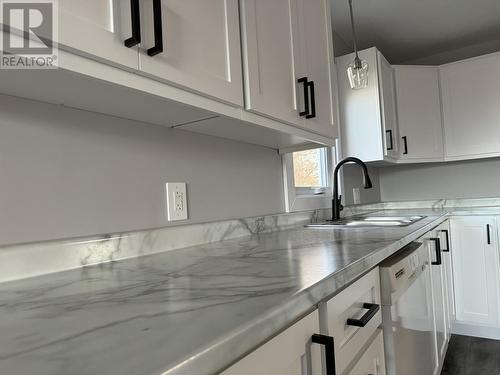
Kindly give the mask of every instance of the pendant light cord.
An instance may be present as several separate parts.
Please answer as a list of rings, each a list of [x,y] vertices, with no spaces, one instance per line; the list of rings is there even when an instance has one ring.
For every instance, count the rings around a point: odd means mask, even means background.
[[[348,0],[349,5],[350,13],[351,24],[353,41],[355,56],[355,67],[359,69],[360,67],[361,69],[361,60],[359,59],[357,47],[354,20],[353,11],[352,0]]]

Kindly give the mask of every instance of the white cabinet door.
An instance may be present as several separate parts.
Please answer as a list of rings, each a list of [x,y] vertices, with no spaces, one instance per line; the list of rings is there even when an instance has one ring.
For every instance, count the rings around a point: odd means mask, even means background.
[[[378,335],[375,337],[370,345],[366,350],[362,356],[351,370],[346,373],[349,375],[385,375],[386,373],[384,353],[384,348],[383,335],[381,330]]]
[[[58,2],[59,22],[59,47],[81,55],[88,56],[132,69],[138,69],[138,47],[127,48],[124,43],[128,38],[132,37],[132,17],[130,0],[62,0]]]
[[[376,268],[326,302],[326,310],[327,334],[335,338],[335,356],[337,373],[341,374],[345,372],[361,354],[362,350],[368,343],[382,323],[382,318],[380,308],[380,287],[379,270]],[[359,319],[363,320],[367,315],[369,318],[365,325],[361,327],[352,323],[352,319]]]
[[[161,32],[162,52],[150,57],[146,51],[155,46],[155,17],[153,5],[154,0],[143,0],[141,4],[141,10],[143,37],[141,47],[140,70],[146,74],[207,95],[238,106],[243,106],[243,98],[238,0],[161,0],[161,14],[161,25],[156,26]]]
[[[437,361],[436,374],[444,360],[445,353],[447,345],[448,330],[447,327],[447,301],[445,297],[446,295],[446,280],[440,244],[440,239],[436,231],[434,229],[426,239],[430,255],[431,263],[430,267],[431,285],[435,326],[435,334],[437,354]]]
[[[500,155],[500,145],[500,52],[446,65],[440,67],[446,150],[446,157],[454,159],[476,158]]]
[[[400,158],[415,161],[423,161],[442,160],[444,156],[443,144],[441,106],[439,82],[439,68],[427,66],[394,66],[396,90],[398,122],[399,130]]]
[[[304,127],[304,118],[298,114],[305,110],[304,97],[304,84],[297,81],[305,76],[304,63],[300,61],[298,27],[298,0],[247,0],[241,1],[242,23],[242,40],[245,82],[245,106],[247,110],[258,113],[299,126]]]
[[[451,227],[453,255],[453,271],[455,292],[456,314],[456,321],[491,325],[497,325],[499,321],[499,311],[498,302],[499,298],[498,277],[498,255],[495,218],[485,216],[477,216],[475,217],[459,217],[451,219]]]
[[[454,303],[453,271],[452,264],[452,255],[450,231],[450,225],[448,220],[436,228],[436,232],[441,241],[441,253],[443,266],[446,280],[445,287],[446,313],[447,312],[446,318],[447,324],[447,341],[449,341],[451,334],[452,324],[455,318]]]
[[[241,1],[242,35],[245,85],[245,106],[247,110],[294,125],[301,128],[333,139],[338,136],[338,130],[334,124],[333,53],[330,16],[330,3],[326,0],[247,0]]]
[[[134,1],[126,0],[61,0],[57,2],[58,26],[58,47],[80,55],[91,57],[97,60],[105,61],[114,65],[138,70],[138,46],[140,39],[129,48],[125,46],[125,41],[132,37],[132,21],[137,18],[133,17],[131,5]],[[39,30],[40,36],[50,39],[50,35],[45,34],[43,30]],[[140,30],[138,29],[136,36],[140,36]]]
[[[314,85],[315,117],[306,119],[304,123],[305,128],[319,133],[332,138],[338,137],[337,127],[334,126],[334,94],[333,83],[334,65],[332,41],[331,35],[330,8],[330,4],[329,0],[299,0],[299,32],[302,56],[300,60],[305,63],[305,75]]]
[[[299,71],[299,60],[300,55],[295,52],[299,50],[298,33],[297,0],[278,0],[271,2],[255,0],[248,0],[241,3],[242,19],[242,36],[244,52],[245,84],[246,90],[245,105],[248,110],[298,125],[302,125],[304,119],[298,115],[304,108],[303,83],[298,83],[298,79],[304,77],[304,71]]]
[[[379,51],[377,51],[377,55],[379,74],[379,91],[381,107],[382,125],[382,134],[384,142],[384,155],[393,158],[397,158],[398,154],[398,142],[394,141],[398,138],[398,132],[396,110],[396,99],[394,81],[394,71],[392,67]]]
[[[258,374],[267,375],[322,375],[321,350],[318,344],[312,344],[311,339],[312,335],[318,332],[319,326],[318,312],[314,311],[291,327],[251,353],[222,373],[221,375],[254,375]]]

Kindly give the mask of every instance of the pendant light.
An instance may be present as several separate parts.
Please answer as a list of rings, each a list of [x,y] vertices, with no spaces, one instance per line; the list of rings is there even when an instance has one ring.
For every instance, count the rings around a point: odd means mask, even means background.
[[[368,63],[365,61],[360,59],[358,55],[354,22],[352,3],[352,0],[348,0],[349,4],[351,24],[352,30],[352,34],[355,56],[355,58],[353,62],[348,65],[347,72],[349,81],[351,88],[355,90],[367,88],[368,84]]]

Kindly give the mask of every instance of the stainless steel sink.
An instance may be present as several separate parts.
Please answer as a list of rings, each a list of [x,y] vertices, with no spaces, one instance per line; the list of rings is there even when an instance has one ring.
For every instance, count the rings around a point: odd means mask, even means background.
[[[319,223],[308,224],[307,227],[323,228],[332,227],[406,227],[426,217],[427,216],[359,216],[357,217],[346,218],[334,222],[330,221]]]

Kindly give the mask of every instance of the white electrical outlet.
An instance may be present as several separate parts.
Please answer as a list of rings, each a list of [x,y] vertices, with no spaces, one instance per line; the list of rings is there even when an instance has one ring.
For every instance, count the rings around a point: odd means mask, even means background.
[[[186,220],[188,219],[187,204],[186,183],[166,183],[166,191],[167,215],[168,221],[175,221]]]
[[[353,188],[353,203],[356,204],[361,204],[361,200],[360,189],[358,188]]]

